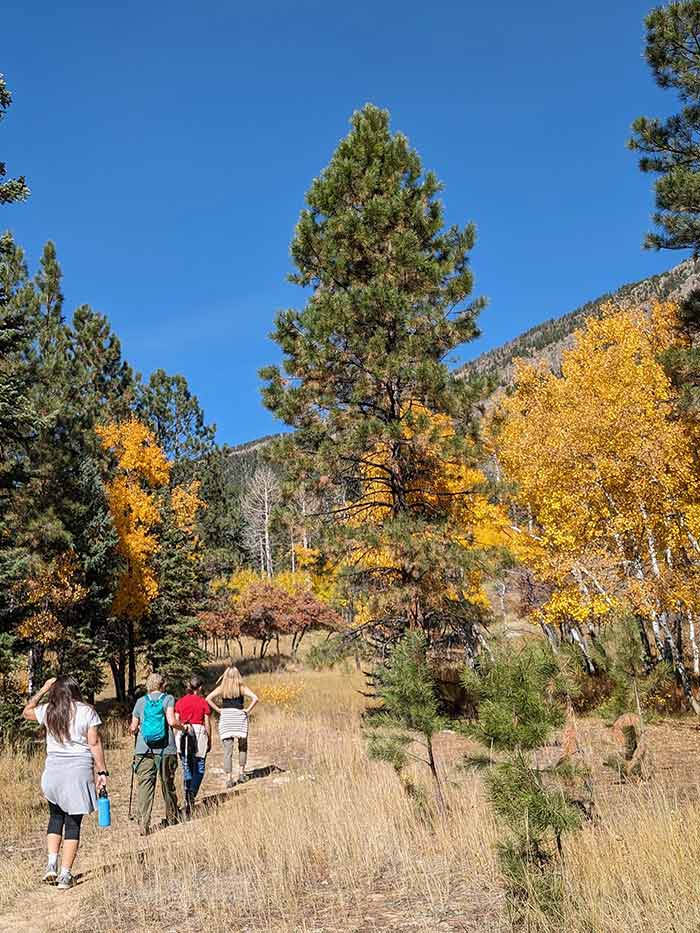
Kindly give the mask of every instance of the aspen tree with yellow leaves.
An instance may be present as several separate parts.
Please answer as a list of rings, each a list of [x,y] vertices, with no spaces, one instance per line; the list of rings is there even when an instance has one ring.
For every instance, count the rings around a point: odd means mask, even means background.
[[[553,625],[579,645],[589,665],[588,640],[622,608],[634,612],[649,665],[664,659],[671,664],[688,701],[698,711],[686,663],[690,653],[698,670],[695,622],[700,610],[700,485],[697,426],[678,416],[676,393],[659,361],[659,354],[683,340],[676,305],[668,302],[654,304],[651,309],[608,307],[600,319],[591,319],[576,336],[574,347],[564,354],[560,376],[536,367],[519,365],[513,394],[504,400],[493,430],[496,455],[505,475],[517,487],[512,500],[511,548],[548,587],[549,598],[535,608],[534,618]]]
[[[198,534],[198,518],[205,505],[200,496],[200,483],[195,480],[170,487],[171,465],[149,427],[133,419],[97,428],[103,445],[114,457],[114,474],[107,486],[108,501],[118,537],[118,550],[125,564],[120,574],[112,609],[121,626],[110,662],[119,699],[133,697],[136,685],[136,653],[141,649],[150,667],[167,673],[173,686],[184,682],[187,676],[203,664],[204,656],[199,644],[199,623],[197,612],[203,599],[204,585],[201,566],[202,544]]]
[[[135,419],[96,428],[105,450],[113,454],[115,461],[114,476],[107,486],[108,502],[118,537],[118,550],[124,561],[124,569],[120,574],[112,611],[122,625],[120,644],[110,661],[119,700],[134,694],[136,685],[136,627],[144,618],[158,591],[158,581],[154,562],[159,548],[159,529],[161,509],[156,493],[169,482],[170,466],[150,430]]]

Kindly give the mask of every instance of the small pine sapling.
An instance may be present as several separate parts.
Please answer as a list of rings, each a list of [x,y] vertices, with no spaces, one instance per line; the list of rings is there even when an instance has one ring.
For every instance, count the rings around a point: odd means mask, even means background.
[[[447,804],[435,758],[434,737],[445,725],[445,718],[441,715],[434,677],[427,658],[427,643],[425,635],[417,630],[408,633],[394,646],[386,662],[375,674],[374,679],[377,695],[382,701],[382,706],[367,716],[368,737],[368,751],[371,758],[389,762],[400,775],[411,759],[428,764],[433,782],[439,813],[446,813]],[[404,785],[410,794],[419,795],[411,783],[404,779]],[[413,744],[423,747],[425,756],[412,752]]]
[[[577,770],[569,757],[563,755],[557,764],[546,766],[537,762],[535,752],[549,741],[554,731],[564,726],[566,714],[563,698],[566,688],[557,660],[547,646],[529,645],[519,651],[496,654],[493,658],[483,657],[479,670],[464,669],[462,684],[479,713],[476,720],[461,727],[465,734],[490,750],[488,761],[481,755],[471,760],[473,764],[488,765],[485,778],[489,800],[497,817],[508,828],[507,836],[498,843],[498,856],[512,906],[517,909],[531,904],[552,912],[561,896],[562,835],[580,826],[580,814],[569,792]]]

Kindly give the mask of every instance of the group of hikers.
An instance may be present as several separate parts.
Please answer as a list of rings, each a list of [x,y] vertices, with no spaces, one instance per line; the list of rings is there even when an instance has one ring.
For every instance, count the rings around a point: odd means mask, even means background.
[[[205,773],[206,759],[212,745],[212,710],[219,714],[219,733],[224,753],[224,772],[227,789],[247,780],[248,719],[259,699],[243,682],[239,671],[231,658],[215,688],[204,698],[202,677],[192,675],[186,694],[178,699],[166,691],[165,677],[151,672],[146,681],[146,693],[134,703],[129,729],[135,738],[132,778],[137,782],[137,809],[141,835],[149,834],[156,787],[159,777],[165,806],[163,826],[172,825],[190,817]],[[23,718],[43,725],[46,735],[46,760],[40,786],[50,808],[47,835],[48,862],[43,880],[65,891],[74,885],[73,866],[79,845],[82,817],[96,810],[98,793],[106,793],[108,773],[99,727],[102,721],[94,707],[83,701],[77,680],[64,676],[49,679],[24,707]],[[183,811],[179,809],[175,781],[178,759],[182,765],[185,802]],[[238,742],[238,779],[233,778],[234,743]]]

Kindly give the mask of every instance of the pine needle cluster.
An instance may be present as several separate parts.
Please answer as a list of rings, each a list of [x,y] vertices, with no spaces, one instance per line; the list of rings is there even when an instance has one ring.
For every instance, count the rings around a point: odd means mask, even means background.
[[[375,688],[382,703],[380,708],[369,713],[366,719],[369,756],[374,759],[388,762],[400,775],[412,760],[428,764],[432,778],[438,807],[442,812],[447,808],[434,753],[434,736],[448,724],[441,712],[433,674],[427,656],[427,639],[421,631],[410,631],[396,644],[384,665],[377,670],[374,679]],[[413,785],[405,779],[404,783],[409,793],[414,790]]]
[[[567,791],[573,776],[571,763],[567,761],[547,768],[538,764],[534,753],[548,742],[565,721],[564,695],[566,688],[557,660],[546,646],[537,644],[482,660],[480,670],[464,670],[462,683],[470,700],[478,709],[477,721],[462,726],[463,732],[490,750],[488,760],[482,755],[471,760],[472,764],[487,765],[485,779],[489,800],[498,819],[506,828],[506,836],[498,844],[499,860],[512,906],[518,910],[532,903],[548,911],[555,911],[561,892],[562,870],[562,836],[580,826],[580,814]]]

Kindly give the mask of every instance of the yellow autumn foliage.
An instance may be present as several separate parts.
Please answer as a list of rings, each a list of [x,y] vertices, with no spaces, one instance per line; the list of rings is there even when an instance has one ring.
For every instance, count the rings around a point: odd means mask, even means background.
[[[72,551],[67,551],[58,556],[51,565],[43,569],[41,573],[31,576],[24,584],[24,597],[28,612],[16,631],[20,637],[47,646],[60,642],[68,633],[62,621],[62,615],[86,598],[88,590],[80,581],[80,571],[77,555]]]
[[[177,526],[182,531],[194,536],[196,523],[199,513],[207,506],[199,494],[201,486],[199,481],[195,480],[190,483],[176,486],[171,492],[171,504]]]
[[[160,508],[155,492],[167,484],[170,476],[170,465],[151,431],[135,418],[125,422],[113,423],[96,429],[104,448],[112,452],[116,459],[116,477],[107,485],[107,498],[118,537],[118,549],[126,564],[126,568],[120,576],[113,606],[114,615],[135,620],[142,619],[159,590],[153,564],[159,545],[157,530],[161,517]]]
[[[414,404],[411,418],[404,421],[401,434],[410,442],[415,455],[414,470],[417,478],[408,490],[405,509],[436,517],[435,526],[426,525],[423,534],[428,545],[434,544],[436,550],[455,544],[474,554],[474,566],[468,571],[447,580],[438,560],[434,572],[422,573],[421,596],[426,606],[436,607],[448,600],[459,600],[486,609],[489,604],[484,585],[489,572],[480,559],[481,552],[505,545],[508,522],[506,514],[500,505],[490,502],[485,492],[486,478],[482,471],[468,464],[458,455],[446,456],[445,452],[455,437],[454,423],[447,416],[430,412],[422,406]],[[389,539],[381,530],[391,515],[391,507],[387,501],[385,467],[390,461],[392,452],[387,448],[374,448],[371,459],[361,472],[362,494],[359,509],[356,504],[348,524],[370,523],[378,529],[376,545],[356,550],[352,560],[354,567],[387,571],[407,568],[402,541]],[[355,608],[357,621],[371,615],[372,608],[361,600]]]
[[[560,376],[536,366],[518,364],[514,392],[502,401],[499,416],[493,423],[493,443],[506,478],[518,485],[514,503],[518,516],[511,529],[511,548],[539,579],[554,586],[556,592],[543,612],[552,619],[604,619],[618,600],[652,619],[671,604],[692,611],[700,610],[700,590],[697,567],[700,556],[700,478],[697,428],[677,418],[677,395],[660,362],[659,353],[682,341],[676,304],[659,301],[651,309],[607,307],[600,319],[590,319],[576,335],[574,347],[563,354]],[[676,569],[682,565],[687,586],[682,584]]]

